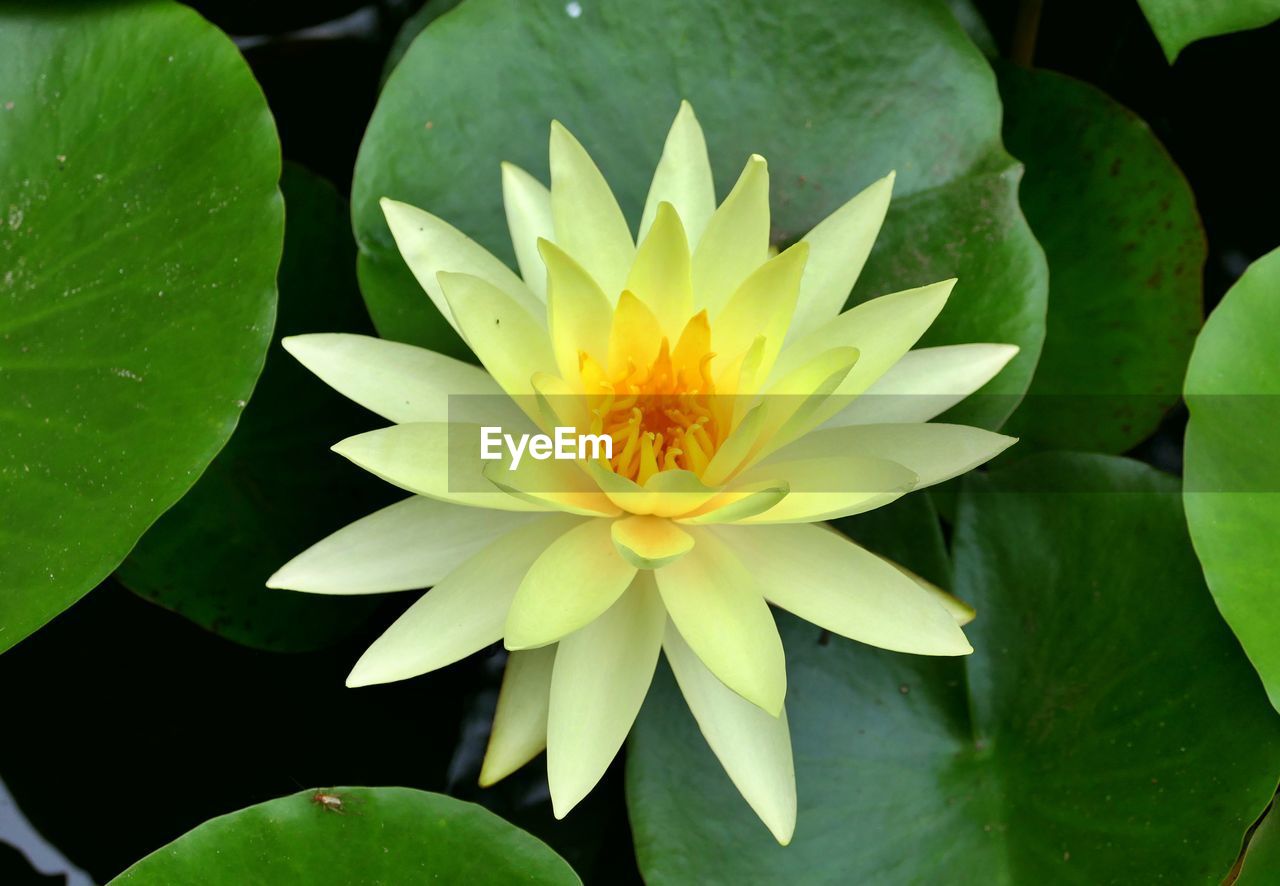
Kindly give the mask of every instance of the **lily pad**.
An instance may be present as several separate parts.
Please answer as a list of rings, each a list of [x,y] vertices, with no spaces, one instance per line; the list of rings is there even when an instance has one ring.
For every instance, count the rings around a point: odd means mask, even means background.
[[[189,489],[229,437],[259,375],[273,324],[282,233],[278,139],[261,92],[233,43],[191,10],[171,3],[107,3],[0,5],[0,256],[0,391],[0,499],[6,503],[0,545],[0,650],[10,647],[81,597],[116,567],[151,523]]]
[[[1280,453],[1280,375],[1276,370],[1280,344],[1280,249],[1256,261],[1235,284],[1209,318],[1197,342],[1186,378],[1185,392],[1190,414],[1185,443],[1185,506],[1192,539],[1216,603],[1262,677],[1273,704],[1280,711],[1280,595],[1276,592],[1280,571]]]
[[[343,787],[318,791],[304,791],[212,819],[141,860],[110,882],[116,884],[161,884],[340,883],[349,886],[427,882],[474,883],[580,884],[572,869],[546,845],[479,806],[442,795],[406,788]]]
[[[499,161],[510,160],[547,181],[547,124],[559,118],[591,152],[635,225],[667,131],[681,99],[690,99],[706,133],[719,194],[725,195],[752,151],[768,157],[772,184],[773,238],[780,246],[794,241],[860,189],[897,169],[896,202],[852,301],[953,276],[962,278],[926,344],[993,340],[1018,344],[1023,352],[976,399],[948,418],[995,426],[1008,415],[1030,380],[1043,337],[1046,279],[1044,257],[1016,203],[1019,166],[1000,145],[1000,101],[989,66],[944,5],[886,0],[804,0],[781,9],[769,0],[723,4],[674,0],[620,5],[588,2],[471,0],[428,24],[388,79],[361,147],[352,196],[361,286],[375,323],[383,336],[461,355],[466,349],[423,294],[396,249],[376,201],[384,195],[423,207],[453,224],[510,263],[513,258],[500,198]]]
[[[1240,886],[1265,886],[1280,880],[1280,815],[1276,815],[1274,803],[1272,808],[1262,819],[1252,834],[1240,862],[1240,866],[1236,882]]]
[[[1138,0],[1170,63],[1174,62],[1184,47],[1199,39],[1260,27],[1280,18],[1280,0]]]
[[[794,843],[778,848],[736,793],[703,742],[669,678],[658,680],[629,747],[628,795],[637,852],[647,883],[826,882],[922,883],[1143,882],[1218,883],[1232,865],[1245,830],[1271,798],[1280,754],[1280,725],[1230,632],[1215,614],[1186,535],[1177,481],[1136,462],[1108,456],[1039,455],[985,477],[970,475],[961,494],[954,544],[954,592],[977,608],[978,618],[965,628],[976,651],[967,659],[935,659],[885,652],[830,636],[787,615],[780,618],[789,663],[787,711],[793,737],[800,807]]]
[[[1009,423],[1009,431],[1046,448],[1122,453],[1153,433],[1167,409],[1177,402],[1194,339],[1202,323],[1202,276],[1207,247],[1192,191],[1180,170],[1144,121],[1093,86],[1060,74],[1002,64],[997,67],[1006,112],[1004,132],[1011,151],[1028,165],[1020,197],[1023,208],[1048,257],[1051,274],[1047,337],[1029,393]]]
[[[284,253],[279,275],[279,316],[266,368],[235,434],[192,490],[151,528],[118,570],[117,577],[132,590],[233,641],[278,652],[322,648],[358,629],[379,600],[375,598],[301,594],[266,588],[266,579],[282,564],[315,541],[344,526],[354,514],[370,512],[389,502],[387,486],[327,451],[333,441],[368,428],[369,414],[322,384],[279,346],[281,336],[311,332],[371,332],[354,277],[354,244],[346,220],[346,203],[328,183],[298,166],[286,165],[281,183],[288,214]]]

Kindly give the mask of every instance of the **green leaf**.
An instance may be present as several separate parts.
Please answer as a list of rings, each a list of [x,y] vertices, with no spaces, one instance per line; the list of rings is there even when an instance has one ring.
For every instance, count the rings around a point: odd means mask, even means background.
[[[457,7],[463,0],[428,0],[412,15],[406,19],[392,42],[383,65],[381,81],[384,84],[407,51],[412,43],[425,27],[445,13]]]
[[[210,885],[260,883],[340,883],[346,886],[413,883],[487,883],[580,884],[570,866],[542,842],[476,805],[438,794],[405,788],[344,787],[319,791],[303,791],[210,820],[133,865],[110,883],[119,884],[201,883]],[[319,796],[337,798],[326,805]]]
[[[1273,704],[1280,711],[1280,599],[1275,582],[1280,574],[1280,453],[1280,375],[1276,370],[1280,344],[1280,249],[1256,261],[1235,284],[1209,318],[1195,346],[1184,387],[1190,414],[1185,443],[1185,504],[1192,540],[1217,605],[1262,677]]]
[[[287,165],[281,184],[288,212],[284,253],[279,275],[280,306],[274,341],[260,382],[235,434],[193,489],[151,528],[118,570],[118,579],[132,590],[236,642],[280,652],[322,648],[358,629],[379,601],[373,598],[312,595],[268,589],[264,582],[278,567],[312,543],[347,524],[353,514],[370,512],[389,502],[385,486],[327,451],[333,442],[368,428],[369,415],[316,380],[278,345],[280,337],[307,332],[371,332],[354,278],[354,243],[348,228],[345,202],[328,183],[297,166]]]
[[[166,2],[0,5],[0,255],[5,256],[0,277],[0,493],[6,507],[0,540],[0,650],[10,647],[81,597],[114,569],[149,525],[188,490],[231,434],[262,366],[275,312],[275,276],[282,240],[279,143],[261,92],[233,43],[189,9]]]
[[[634,226],[667,131],[682,97],[692,101],[707,136],[720,196],[725,195],[751,152],[763,153],[771,165],[774,242],[789,244],[869,183],[897,169],[896,202],[853,300],[959,275],[961,281],[926,343],[1001,341],[1021,345],[1022,353],[986,390],[998,397],[980,398],[952,417],[993,426],[1005,418],[1029,382],[1043,337],[1046,279],[1044,258],[1016,204],[1018,166],[1000,146],[1000,102],[990,68],[943,5],[874,0],[807,0],[781,8],[770,0],[732,4],[670,0],[625,5],[470,0],[427,26],[387,82],[362,145],[352,195],[361,288],[382,335],[460,355],[466,351],[413,279],[393,243],[376,201],[385,196],[417,205],[449,221],[510,263],[513,258],[500,199],[499,162],[505,158],[546,181],[548,125],[554,117],[570,128],[598,162]]]
[[[800,817],[792,846],[778,848],[742,802],[704,744],[669,678],[659,680],[639,722],[629,753],[628,795],[637,852],[647,883],[815,882],[882,883],[1217,883],[1232,864],[1244,831],[1271,797],[1280,753],[1280,725],[1230,633],[1215,612],[1189,547],[1176,480],[1133,461],[1107,456],[1039,455],[985,477],[969,474],[962,492],[953,550],[956,594],[977,608],[978,618],[966,628],[976,652],[967,659],[937,659],[890,653],[833,637],[789,616],[779,618],[788,653],[788,712],[797,768]]]
[[[1260,27],[1280,18],[1280,0],[1138,0],[1170,63],[1174,62],[1184,47],[1199,39]]]
[[[1262,819],[1250,837],[1242,859],[1238,876],[1235,882],[1240,886],[1266,886],[1280,880],[1280,815],[1276,814],[1274,802],[1272,807]]]
[[[995,40],[982,15],[972,0],[946,0],[946,4],[958,22],[978,48],[989,58],[995,58],[998,54],[998,49]]]
[[[1047,254],[1052,279],[1045,347],[1027,397],[1009,423],[1009,431],[1046,448],[1119,453],[1130,449],[1154,431],[1167,409],[1177,401],[1191,348],[1202,321],[1202,275],[1207,246],[1191,189],[1168,153],[1141,119],[1094,87],[1064,75],[1006,65],[997,67],[1005,106],[1005,136],[1011,150],[1028,165],[1020,197],[1028,219]]]

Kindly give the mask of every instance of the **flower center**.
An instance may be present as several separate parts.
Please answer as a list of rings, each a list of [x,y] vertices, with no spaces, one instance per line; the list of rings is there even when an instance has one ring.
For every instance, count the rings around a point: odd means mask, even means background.
[[[609,434],[613,441],[613,457],[603,464],[614,472],[643,485],[656,472],[681,469],[701,475],[728,433],[726,417],[718,414],[711,363],[715,355],[709,348],[709,333],[705,313],[691,319],[674,350],[663,335],[653,357],[646,361],[633,349],[625,355],[613,355],[607,373],[586,353],[579,354],[583,377],[594,382],[588,386],[592,434]]]

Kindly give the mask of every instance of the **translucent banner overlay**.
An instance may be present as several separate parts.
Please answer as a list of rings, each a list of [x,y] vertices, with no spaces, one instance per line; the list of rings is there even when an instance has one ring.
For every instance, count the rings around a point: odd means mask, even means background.
[[[600,488],[600,483],[651,483],[653,473],[682,472],[681,482],[697,479],[710,489],[784,482],[789,492],[892,494],[919,488],[923,462],[968,470],[958,445],[984,442],[932,432],[920,424],[948,424],[946,411],[960,399],[949,395],[866,394],[855,397],[760,395],[739,397],[720,395],[692,398],[610,398],[557,394],[520,396],[450,395],[445,433],[432,438],[446,441],[447,489],[456,493],[487,492],[573,493]],[[1256,426],[1258,453],[1268,452],[1277,442],[1263,437],[1263,428],[1280,426],[1280,395],[1199,395],[1188,398],[1197,421],[1207,427]],[[1140,414],[1169,406],[1169,395],[1039,395],[1065,421],[1077,414],[1082,425],[1100,415]],[[1185,488],[1194,493],[1280,493],[1280,478],[1256,477],[1246,468],[1209,488]],[[1020,492],[1111,492],[1115,490],[1081,488],[1077,478],[1043,477],[1041,485]],[[972,395],[966,402],[979,398],[1002,400],[1001,407],[1009,410],[1024,399],[998,395]],[[1015,442],[1001,459],[1023,458]]]

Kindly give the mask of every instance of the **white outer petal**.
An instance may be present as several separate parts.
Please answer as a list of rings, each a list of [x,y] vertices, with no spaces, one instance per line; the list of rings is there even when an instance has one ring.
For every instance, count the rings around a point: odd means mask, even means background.
[[[309,547],[280,568],[266,583],[268,587],[315,593],[351,595],[418,589],[432,586],[494,538],[532,519],[530,514],[452,505],[422,496],[413,496],[355,521]]]
[[[776,719],[728,689],[712,674],[685,643],[674,626],[668,623],[663,643],[664,650],[683,695],[704,737],[740,793],[780,844],[788,845],[794,832],[797,808],[793,759],[785,708]]]
[[[601,617],[559,642],[552,680],[547,737],[549,783],[556,817],[561,819],[598,783],[624,742],[646,696],[655,669],[667,618],[650,572],[641,572],[628,590]]]
[[[999,373],[1020,350],[1017,345],[973,343],[915,349],[908,352],[869,388],[824,424],[823,428],[861,424],[926,422],[947,410],[981,388]]]

